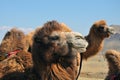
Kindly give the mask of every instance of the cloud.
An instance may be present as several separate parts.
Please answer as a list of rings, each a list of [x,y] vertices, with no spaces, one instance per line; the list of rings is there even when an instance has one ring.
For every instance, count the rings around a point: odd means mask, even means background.
[[[18,29],[22,30],[25,34],[30,32],[34,30],[34,29],[30,27],[28,28],[20,28]]]
[[[13,27],[7,26],[0,26],[0,31],[4,31],[9,30]]]
[[[30,28],[20,27],[15,27],[23,31],[25,34],[30,32],[34,30],[33,28],[29,27]],[[8,31],[14,27],[6,26],[0,26],[0,32],[3,31],[1,32],[6,31],[4,32]]]
[[[8,31],[14,27],[6,26],[0,26],[0,44],[2,40],[7,31]],[[26,34],[34,30],[33,28],[29,27],[30,28],[20,27],[15,27],[21,30]]]

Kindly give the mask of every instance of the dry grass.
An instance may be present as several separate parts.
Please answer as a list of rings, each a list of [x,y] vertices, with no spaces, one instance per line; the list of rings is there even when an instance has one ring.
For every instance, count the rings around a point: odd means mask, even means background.
[[[105,77],[107,73],[108,69],[107,62],[103,56],[102,55],[99,55],[95,56],[87,60],[88,61],[83,61],[83,63],[81,73],[79,79],[80,80],[104,80]]]
[[[87,78],[83,77],[78,80],[104,80],[104,79],[92,78]]]

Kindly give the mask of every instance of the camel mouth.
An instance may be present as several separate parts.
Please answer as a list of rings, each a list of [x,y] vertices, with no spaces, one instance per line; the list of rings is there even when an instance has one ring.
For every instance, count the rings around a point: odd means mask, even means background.
[[[78,32],[70,32],[66,34],[67,40],[68,45],[71,45],[69,46],[75,49],[80,52],[85,52],[88,45],[88,43],[82,35],[83,34],[81,34]]]
[[[110,34],[115,34],[115,31],[113,27],[109,27],[108,29],[107,27],[107,32]]]
[[[75,48],[78,52],[82,53],[86,51],[87,50],[86,47],[72,47]]]
[[[79,52],[85,52],[88,45],[88,43],[86,41],[82,40],[76,40],[78,41],[74,42],[71,43],[71,47],[75,49]]]

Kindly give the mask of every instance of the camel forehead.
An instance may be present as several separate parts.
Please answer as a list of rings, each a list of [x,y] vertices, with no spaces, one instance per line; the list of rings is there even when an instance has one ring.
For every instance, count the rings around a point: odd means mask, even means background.
[[[56,31],[53,31],[50,36],[53,36],[58,35],[59,37],[60,33],[61,32]]]
[[[65,32],[58,31],[54,31],[49,35],[52,36],[58,36],[62,38],[66,38]]]

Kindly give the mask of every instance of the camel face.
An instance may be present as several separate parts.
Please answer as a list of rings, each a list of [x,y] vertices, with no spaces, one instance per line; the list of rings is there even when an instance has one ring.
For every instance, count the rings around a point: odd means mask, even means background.
[[[82,35],[83,34],[81,34],[77,32],[66,32],[66,35],[65,33],[67,40],[68,44],[72,47],[76,49],[81,53],[86,51],[86,47],[88,46],[88,42],[86,41]]]
[[[61,26],[58,22],[54,21],[50,21],[50,22],[45,23],[41,29],[36,30],[34,35],[33,38],[32,52],[32,56],[34,67],[33,67],[37,73],[38,73],[42,80],[48,80],[50,77],[53,80],[58,80],[56,79],[63,80],[61,79],[68,80],[75,80],[77,75],[77,71],[80,64],[78,59],[80,58],[79,55],[80,55],[78,51],[82,52],[86,51],[87,43],[84,37],[80,34],[76,32],[71,32],[68,28]]]
[[[106,26],[108,25],[99,25],[98,29],[96,30],[102,35],[104,35],[104,37],[108,37],[112,34],[114,34],[114,29],[111,27]]]
[[[86,50],[86,48],[88,44],[87,42],[81,34],[77,32],[63,32],[55,31],[53,32],[49,35],[40,39],[41,38],[37,37],[35,39],[35,43],[37,44],[41,43],[39,44],[43,46],[47,49],[49,49],[48,46],[51,46],[54,52],[52,53],[56,53],[60,55],[64,55],[68,53],[69,50],[67,49],[70,47],[75,49],[79,51],[80,52],[85,52]]]
[[[112,34],[114,34],[114,28],[107,26],[106,22],[104,20],[100,20],[100,21],[95,22],[92,27],[91,30],[91,32],[95,32],[93,33],[104,38],[108,37]]]

